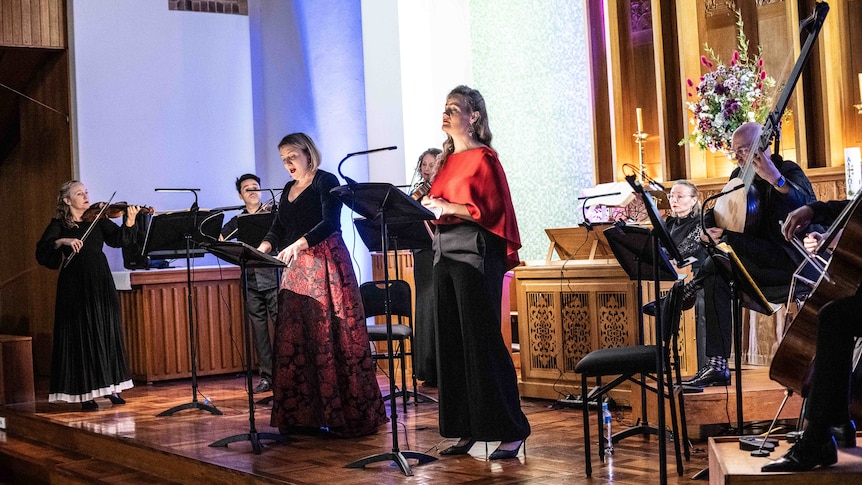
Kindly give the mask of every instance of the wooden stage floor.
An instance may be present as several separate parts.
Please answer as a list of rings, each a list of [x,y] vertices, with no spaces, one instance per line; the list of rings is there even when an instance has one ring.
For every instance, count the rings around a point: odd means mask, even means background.
[[[436,403],[409,404],[405,415],[398,400],[398,436],[400,449],[425,453],[439,459],[420,466],[411,461],[414,477],[406,478],[390,460],[359,469],[343,468],[346,464],[367,456],[392,451],[391,424],[382,425],[377,434],[357,439],[336,439],[319,435],[291,435],[291,443],[264,446],[261,454],[253,454],[250,441],[236,442],[223,449],[208,446],[221,438],[249,432],[249,419],[244,375],[199,378],[199,401],[209,398],[224,415],[220,416],[196,409],[184,410],[167,417],[156,417],[158,413],[191,401],[192,391],[189,379],[138,386],[122,394],[129,403],[114,407],[105,398],[97,412],[80,412],[80,405],[46,403],[46,384],[42,378],[37,385],[37,402],[0,407],[0,415],[6,418],[6,432],[0,431],[0,472],[0,478],[15,483],[49,482],[74,483],[326,483],[330,484],[425,483],[583,483],[585,479],[582,410],[557,408],[552,401],[524,398],[521,404],[533,428],[524,453],[514,460],[487,461],[484,443],[477,443],[467,457],[440,457],[436,451],[455,442],[439,436]],[[629,437],[616,445],[614,455],[603,465],[594,454],[592,483],[644,484],[657,482],[658,450],[656,438]],[[690,478],[709,464],[707,442],[695,442],[692,457],[681,478],[676,475],[672,444],[668,446],[669,483],[704,483]],[[277,433],[269,424],[270,406],[255,406],[256,430],[261,433]],[[614,432],[634,424],[630,409],[615,410]],[[388,378],[378,377],[384,394],[388,388]],[[436,397],[436,389],[420,388],[420,392]],[[488,443],[489,453],[498,443]],[[23,482],[19,476],[30,474]]]

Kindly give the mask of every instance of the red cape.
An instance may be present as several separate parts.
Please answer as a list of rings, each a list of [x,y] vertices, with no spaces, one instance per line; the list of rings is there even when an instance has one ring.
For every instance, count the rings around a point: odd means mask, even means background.
[[[465,205],[475,222],[485,229],[505,239],[507,244],[507,270],[521,263],[517,252],[521,247],[520,238],[516,218],[506,177],[495,151],[488,147],[481,147],[449,155],[446,163],[433,182],[429,195],[445,199],[450,202]],[[435,222],[439,224],[456,224],[464,221],[460,218],[453,216],[444,216]]]

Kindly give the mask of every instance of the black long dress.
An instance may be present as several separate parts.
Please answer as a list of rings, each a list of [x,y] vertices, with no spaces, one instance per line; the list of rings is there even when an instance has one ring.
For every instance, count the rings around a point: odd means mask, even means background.
[[[65,268],[60,269],[57,286],[49,401],[82,402],[134,387],[127,365],[121,325],[121,315],[118,296],[107,260],[102,250],[104,244],[114,247],[132,247],[137,244],[137,231],[133,228],[121,227],[109,220],[101,219],[96,225],[86,239],[81,250]],[[58,219],[52,219],[37,244],[36,257],[40,264],[53,269],[60,267],[63,254],[71,254],[71,248],[64,246],[54,249],[56,239],[71,237],[80,239],[91,223],[78,223],[78,227],[68,228]]]

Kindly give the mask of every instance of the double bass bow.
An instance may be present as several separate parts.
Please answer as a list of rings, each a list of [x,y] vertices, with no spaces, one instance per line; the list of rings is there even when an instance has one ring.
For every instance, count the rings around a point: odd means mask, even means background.
[[[810,56],[812,48],[818,36],[829,9],[828,3],[817,1],[814,11],[810,17],[801,22],[800,30],[804,32],[808,28],[808,36],[801,49],[800,54],[774,107],[765,120],[758,142],[748,150],[744,162],[740,168],[738,176],[730,180],[721,191],[723,192],[742,184],[746,189],[718,199],[714,207],[714,214],[718,227],[735,232],[740,232],[759,223],[760,206],[759,195],[752,185],[756,175],[752,159],[767,150],[774,140],[776,154],[779,150],[781,125],[782,117],[795,87]]]

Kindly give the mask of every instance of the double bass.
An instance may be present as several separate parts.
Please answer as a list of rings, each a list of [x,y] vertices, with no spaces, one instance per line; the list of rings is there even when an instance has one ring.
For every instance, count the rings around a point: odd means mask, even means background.
[[[790,316],[786,331],[772,360],[769,373],[771,379],[781,384],[791,391],[806,395],[809,389],[812,366],[816,350],[817,318],[824,305],[834,300],[854,295],[862,282],[862,258],[854,246],[862,237],[862,211],[860,207],[862,200],[858,195],[847,205],[821,241],[821,248],[831,244],[834,248],[830,259],[818,269],[820,274],[816,282],[811,282],[812,290],[795,314]],[[827,4],[818,1],[813,16],[805,21],[812,28],[803,48],[800,61],[807,57],[829,9]],[[802,67],[798,61],[791,76],[798,79]],[[811,262],[807,258],[797,271],[797,275]]]

